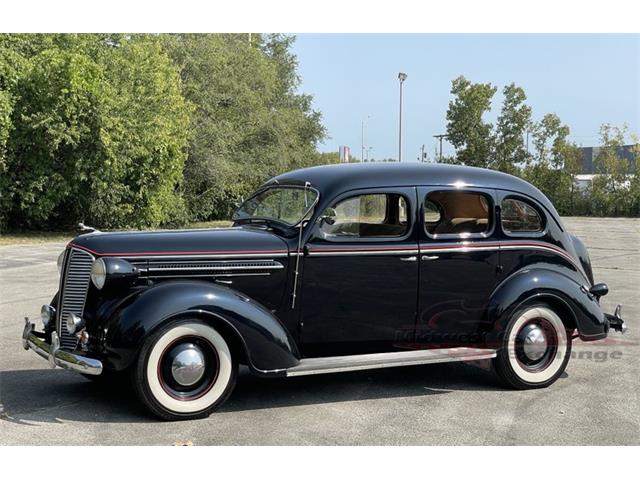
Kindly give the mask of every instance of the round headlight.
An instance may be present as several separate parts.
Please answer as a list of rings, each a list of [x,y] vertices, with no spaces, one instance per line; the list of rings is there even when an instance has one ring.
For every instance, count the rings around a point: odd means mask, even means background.
[[[65,325],[67,332],[71,335],[75,334],[78,331],[83,327],[83,320],[78,316],[71,312],[66,318]]]
[[[91,279],[95,287],[99,290],[103,288],[106,280],[106,268],[104,260],[98,257],[93,263],[91,270]]]
[[[60,274],[63,266],[64,258],[66,250],[63,250],[60,254],[57,259],[57,267]]]
[[[42,305],[41,310],[41,320],[45,329],[46,329],[49,324],[55,313],[55,312],[54,308],[49,305],[44,304],[46,305]]]

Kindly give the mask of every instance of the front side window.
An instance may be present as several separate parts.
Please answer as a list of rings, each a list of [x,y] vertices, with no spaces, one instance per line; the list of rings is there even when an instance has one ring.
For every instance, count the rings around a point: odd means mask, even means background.
[[[451,191],[438,191],[430,192],[426,197],[423,205],[425,229],[429,235],[436,237],[442,235],[456,235],[464,238],[473,235],[479,235],[487,233],[491,229],[490,198],[486,194],[453,190]]]
[[[525,202],[514,198],[507,198],[502,201],[501,208],[501,217],[502,227],[505,233],[538,233],[543,231],[543,222],[541,217],[537,210],[532,206]]]
[[[331,210],[332,222],[322,222],[321,231],[328,236],[371,237],[395,237],[404,235],[408,229],[408,220],[409,215],[407,203],[404,197],[398,194],[367,194],[350,198],[337,203]]]
[[[273,220],[291,226],[297,225],[318,199],[318,193],[314,189],[299,187],[272,187],[259,192],[244,202],[234,214],[232,218],[235,221],[249,221],[258,219],[263,220]]]

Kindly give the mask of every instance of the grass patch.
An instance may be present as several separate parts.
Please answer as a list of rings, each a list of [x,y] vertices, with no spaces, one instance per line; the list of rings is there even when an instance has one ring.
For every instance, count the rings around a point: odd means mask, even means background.
[[[0,246],[28,244],[38,244],[52,242],[68,242],[80,233],[76,230],[70,231],[22,231],[0,234]],[[220,228],[231,226],[233,222],[225,220],[216,220],[218,221],[200,222],[195,222],[187,225],[185,228],[195,229]]]
[[[0,246],[5,245],[30,244],[37,244],[51,242],[68,242],[77,235],[73,232],[55,231],[23,231],[12,233],[0,234]]]
[[[227,220],[214,220],[216,221],[200,222],[196,222],[188,224],[187,228],[197,229],[214,228],[221,228],[230,227],[232,224],[232,222]]]

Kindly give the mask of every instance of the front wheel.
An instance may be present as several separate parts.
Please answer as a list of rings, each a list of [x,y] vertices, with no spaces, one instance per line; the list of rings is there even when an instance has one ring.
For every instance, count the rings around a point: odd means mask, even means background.
[[[564,371],[570,358],[572,337],[558,314],[545,304],[539,304],[525,307],[517,312],[512,318],[507,326],[502,343],[493,362],[494,368],[503,381],[511,387],[518,389],[545,388],[555,382]]]
[[[133,370],[133,385],[140,399],[150,411],[161,418],[168,420],[180,420],[206,417],[227,399],[235,385],[237,366],[233,359],[230,349],[223,336],[210,326],[197,321],[190,320],[170,324],[148,338],[142,347],[136,366]]]

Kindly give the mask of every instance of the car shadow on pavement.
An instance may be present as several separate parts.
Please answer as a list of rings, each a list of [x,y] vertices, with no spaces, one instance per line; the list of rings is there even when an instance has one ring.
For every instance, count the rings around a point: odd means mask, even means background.
[[[443,395],[455,391],[505,391],[494,375],[485,368],[461,363],[417,366],[290,378],[267,379],[255,377],[242,367],[235,390],[225,404],[221,406],[219,412],[233,412],[341,402]],[[76,422],[143,423],[156,421],[139,402],[129,384],[125,381],[106,384],[91,381],[76,374],[60,370],[39,369],[0,372],[0,420],[27,425],[43,422],[50,423]]]
[[[500,391],[504,390],[493,373],[475,366],[461,363],[452,363],[406,367],[284,378],[267,379],[256,377],[247,373],[241,374],[234,392],[228,400],[218,411],[230,412],[354,401],[418,397],[447,394],[451,392],[476,390],[489,391]]]

